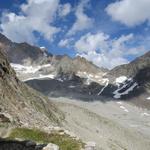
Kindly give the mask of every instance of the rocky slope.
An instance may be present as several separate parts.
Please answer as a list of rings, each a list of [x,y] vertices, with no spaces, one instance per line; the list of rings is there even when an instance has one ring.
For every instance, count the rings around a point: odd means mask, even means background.
[[[36,126],[40,127],[41,126],[43,127],[54,123],[58,123],[59,119],[60,115],[61,116],[58,110],[54,104],[45,97],[40,94],[23,83],[19,81],[15,74],[14,70],[13,70],[9,64],[9,63],[1,49],[0,50],[0,119],[0,123],[11,123],[14,125],[32,126],[36,127]]]

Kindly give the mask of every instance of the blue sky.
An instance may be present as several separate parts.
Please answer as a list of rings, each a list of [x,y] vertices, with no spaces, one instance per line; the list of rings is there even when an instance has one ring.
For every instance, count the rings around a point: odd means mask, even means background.
[[[84,57],[101,67],[113,68],[118,65],[127,63],[137,57],[150,50],[150,13],[150,1],[148,0],[75,0],[8,0],[0,2],[0,32],[2,33],[15,42],[27,42],[34,45],[41,46],[45,46],[52,54],[67,54],[72,57],[79,55]]]

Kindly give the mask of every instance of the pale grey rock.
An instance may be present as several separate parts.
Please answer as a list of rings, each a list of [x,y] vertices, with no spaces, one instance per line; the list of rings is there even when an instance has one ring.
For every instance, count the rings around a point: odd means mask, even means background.
[[[59,147],[56,145],[51,143],[50,142],[47,146],[42,149],[43,150],[59,150]]]

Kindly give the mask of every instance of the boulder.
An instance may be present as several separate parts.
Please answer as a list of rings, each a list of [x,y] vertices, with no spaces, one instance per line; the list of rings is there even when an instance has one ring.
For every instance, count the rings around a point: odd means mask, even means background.
[[[85,146],[85,150],[95,150],[96,144],[97,143],[90,141],[92,142],[87,142]]]
[[[12,118],[9,114],[5,113],[0,113],[0,122],[12,122],[13,119]]]
[[[56,145],[51,143],[50,142],[47,146],[42,149],[43,150],[59,150],[59,147]]]
[[[25,143],[26,147],[35,147],[36,145],[37,144],[33,141],[26,141],[26,145]]]

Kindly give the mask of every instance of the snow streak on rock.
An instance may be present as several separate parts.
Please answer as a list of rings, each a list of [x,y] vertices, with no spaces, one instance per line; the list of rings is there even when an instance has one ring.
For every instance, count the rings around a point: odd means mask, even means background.
[[[135,81],[135,83],[123,92],[118,92],[121,90],[122,90],[128,86],[128,84],[124,84],[121,88],[119,88],[115,91],[113,92],[114,96],[114,98],[118,99],[121,98],[122,95],[126,95],[130,93],[129,92],[133,91],[133,89],[138,85]]]
[[[104,87],[102,88],[98,94],[99,96],[109,84],[109,79],[107,78],[105,79],[103,79],[103,83],[106,83]]]

